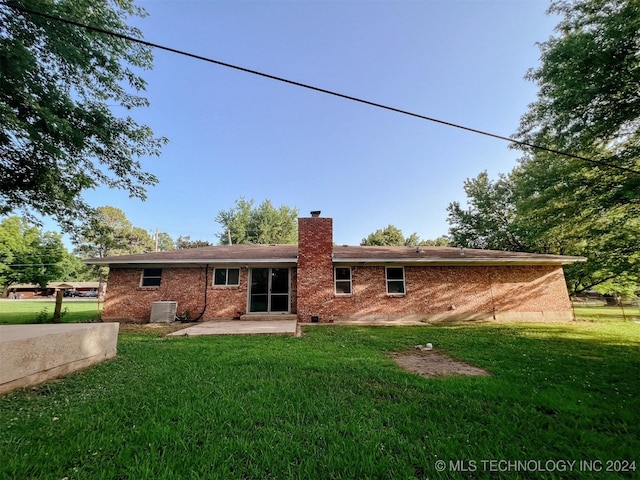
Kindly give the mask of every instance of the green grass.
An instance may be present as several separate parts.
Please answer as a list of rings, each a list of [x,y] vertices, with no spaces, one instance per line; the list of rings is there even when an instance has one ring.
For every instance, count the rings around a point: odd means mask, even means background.
[[[0,300],[0,324],[36,323],[39,314],[45,309],[50,322],[53,315],[55,304],[55,300]],[[99,303],[94,299],[81,300],[77,299],[72,300],[64,299],[63,304],[63,310],[67,308],[67,312],[63,315],[62,322],[74,323],[79,322],[94,321],[100,318],[103,302]],[[586,307],[577,305],[574,309],[576,317],[580,320],[591,321],[624,321],[623,311],[620,307],[592,306]],[[623,308],[627,320],[640,320],[640,309],[635,306]]]
[[[55,300],[0,300],[0,324],[21,324],[38,323],[38,319],[41,314],[45,318],[45,315],[40,312],[46,312],[46,319],[47,323],[52,321],[55,305]],[[66,323],[91,322],[100,318],[103,302],[98,303],[96,299],[92,299],[82,300],[78,299],[70,300],[64,299],[62,305],[63,314],[61,322]]]
[[[575,306],[574,311],[576,316],[579,320],[594,321],[625,321],[640,320],[640,308],[635,305],[631,306],[626,306],[622,307],[618,306]]]
[[[0,397],[0,478],[136,479],[395,478],[638,478],[638,472],[615,474],[604,472],[490,472],[483,468],[482,460],[547,460],[634,461],[640,468],[640,325],[630,322],[592,323],[580,322],[568,324],[474,324],[422,327],[306,327],[303,337],[243,336],[172,338],[138,334],[121,334],[118,358],[59,381]],[[386,354],[428,342],[456,357],[489,370],[490,377],[424,378],[401,370]],[[452,473],[450,461],[476,462],[474,473]],[[436,461],[445,460],[445,472],[437,472]]]

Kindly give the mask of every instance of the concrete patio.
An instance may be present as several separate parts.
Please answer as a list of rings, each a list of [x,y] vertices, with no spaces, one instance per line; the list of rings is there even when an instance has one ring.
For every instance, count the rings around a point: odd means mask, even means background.
[[[286,319],[251,320],[210,321],[188,327],[168,334],[167,336],[189,336],[214,335],[296,335],[297,329],[297,319],[288,318]]]

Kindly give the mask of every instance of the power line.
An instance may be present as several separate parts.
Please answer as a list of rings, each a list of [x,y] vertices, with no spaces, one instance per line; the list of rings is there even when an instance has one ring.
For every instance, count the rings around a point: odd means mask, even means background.
[[[611,163],[574,154],[515,139],[428,116],[348,95],[255,70],[224,62],[200,55],[166,46],[133,37],[60,17],[32,10],[28,8],[8,2],[1,2],[2,4],[24,13],[32,14],[92,31],[105,34],[136,43],[214,64],[254,75],[325,94],[393,112],[459,129],[504,141],[521,146],[527,147],[555,154],[630,173],[640,175],[640,171],[630,168],[616,165]]]

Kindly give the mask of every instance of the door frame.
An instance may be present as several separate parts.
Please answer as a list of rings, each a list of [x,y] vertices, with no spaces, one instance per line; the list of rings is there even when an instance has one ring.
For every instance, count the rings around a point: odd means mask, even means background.
[[[257,265],[248,267],[249,273],[248,277],[247,300],[247,310],[248,314],[276,315],[283,314],[289,314],[291,311],[291,291],[292,269],[288,266],[259,266]],[[263,311],[251,311],[251,302],[253,282],[253,275],[255,269],[264,269],[268,270],[267,301],[267,310]],[[272,285],[272,271],[276,269],[286,270],[287,274],[287,307],[286,311],[272,311],[272,295],[283,296],[283,293],[271,293]]]

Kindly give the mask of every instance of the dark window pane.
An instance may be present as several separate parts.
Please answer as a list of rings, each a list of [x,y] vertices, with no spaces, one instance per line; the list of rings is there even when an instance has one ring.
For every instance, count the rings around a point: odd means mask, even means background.
[[[271,289],[271,293],[288,293],[289,289],[288,269],[284,268],[272,268]]]
[[[141,286],[146,287],[151,287],[160,286],[161,282],[162,268],[148,268],[143,270],[143,275],[142,277]]]
[[[395,281],[388,281],[387,283],[388,293],[391,294],[401,294],[405,293],[404,287],[404,283],[403,281],[399,281],[393,280]]]
[[[387,279],[400,280],[404,278],[403,272],[403,268],[387,268]]]
[[[226,285],[226,276],[227,270],[225,269],[215,269],[214,278],[214,285]]]
[[[142,281],[142,286],[145,287],[160,286],[161,282],[161,278],[159,277],[151,277],[149,278],[143,278]]]
[[[351,269],[349,268],[336,268],[335,270],[336,280],[350,280],[351,278]]]
[[[145,270],[144,268],[143,276],[146,277],[160,277],[162,273],[162,268],[146,268]]]
[[[264,295],[260,294],[261,295],[251,295],[251,299],[250,310],[252,312],[266,312],[268,305],[268,297],[265,293]]]
[[[254,294],[264,294],[268,293],[268,284],[269,268],[253,268],[251,274],[252,272],[252,281],[251,292]]]
[[[288,295],[271,295],[271,312],[284,312],[288,311]]]
[[[351,294],[351,282],[347,281],[336,281],[336,293],[339,294]]]
[[[229,269],[228,268],[227,281],[227,285],[239,285],[239,283],[240,269],[233,268]]]

